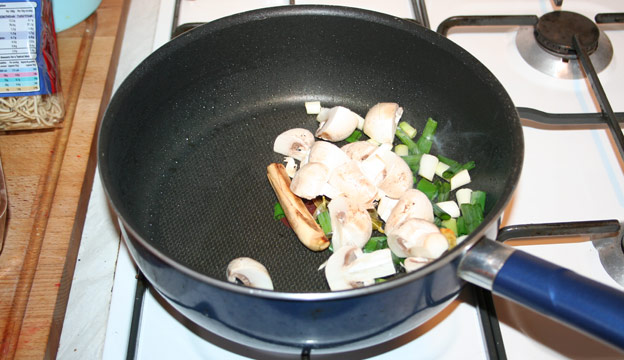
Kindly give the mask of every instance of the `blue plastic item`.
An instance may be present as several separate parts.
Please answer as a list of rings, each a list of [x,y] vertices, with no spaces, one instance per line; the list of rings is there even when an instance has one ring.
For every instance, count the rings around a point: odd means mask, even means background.
[[[59,32],[69,28],[81,22],[94,12],[100,4],[102,0],[52,0],[55,28],[56,32]]]
[[[493,285],[494,292],[508,298],[530,307],[544,314],[551,316],[569,324],[624,350],[624,293],[605,285],[591,281],[573,272],[542,260],[534,256],[516,250],[507,260],[497,275]]]

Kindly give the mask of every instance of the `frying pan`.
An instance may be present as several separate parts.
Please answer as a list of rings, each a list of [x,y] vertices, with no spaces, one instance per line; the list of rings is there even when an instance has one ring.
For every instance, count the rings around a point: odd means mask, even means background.
[[[270,351],[280,347],[304,349],[344,346],[354,348],[368,346],[397,337],[430,319],[454,299],[467,280],[524,303],[624,349],[623,293],[590,281],[492,241],[496,237],[502,213],[518,181],[523,160],[523,136],[516,109],[502,86],[480,62],[450,41],[409,21],[364,10],[323,6],[292,6],[257,10],[220,19],[183,34],[153,53],[130,74],[111,100],[99,130],[98,156],[100,176],[133,258],[156,290],[182,314],[206,329],[234,341]],[[281,132],[294,127],[317,128],[314,118],[305,114],[304,101],[320,100],[324,106],[343,105],[362,115],[376,102],[393,101],[404,106],[404,119],[420,129],[429,116],[440,122],[432,152],[464,161],[474,160],[478,166],[472,171],[472,188],[488,190],[485,221],[463,243],[422,269],[370,287],[330,293],[318,268],[331,253],[305,250],[291,230],[271,218],[276,199],[265,174],[267,164],[283,160],[271,150],[274,138]],[[249,256],[265,264],[273,279],[276,291],[253,289],[224,281],[227,262],[239,256]]]

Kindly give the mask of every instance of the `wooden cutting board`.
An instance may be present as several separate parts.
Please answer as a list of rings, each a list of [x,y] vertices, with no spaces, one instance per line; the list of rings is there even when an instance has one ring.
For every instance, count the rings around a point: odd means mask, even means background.
[[[61,80],[66,113],[62,128],[50,130],[23,131],[0,133],[0,154],[5,175],[9,205],[4,244],[0,254],[0,359],[27,358],[55,358],[57,350],[85,216],[96,164],[94,147],[96,127],[110,98],[129,0],[103,0],[96,12],[83,22],[57,35],[61,70]]]

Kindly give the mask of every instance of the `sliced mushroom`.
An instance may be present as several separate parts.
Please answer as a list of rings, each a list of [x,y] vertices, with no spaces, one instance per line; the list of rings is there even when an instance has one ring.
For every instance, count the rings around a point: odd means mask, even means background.
[[[327,120],[322,123],[316,133],[317,137],[334,142],[344,140],[357,128],[358,122],[358,116],[350,110],[341,106],[337,106],[330,109],[329,113],[327,115]]]
[[[285,216],[301,243],[309,249],[315,251],[320,251],[324,250],[331,244],[322,230],[308,210],[302,200],[293,193],[290,189],[291,182],[282,164],[272,163],[267,168],[267,175],[270,183],[275,192],[279,202],[283,209]]]
[[[384,179],[387,174],[386,162],[384,161],[385,153],[391,152],[392,146],[391,144],[382,144],[376,147],[374,152],[367,157],[367,158],[360,162],[360,166],[362,171],[369,180],[376,186]]]
[[[266,267],[259,262],[249,257],[242,257],[232,260],[228,265],[226,275],[228,282],[241,283],[246,286],[250,287],[273,290],[272,280]]]
[[[324,164],[328,168],[330,172],[337,167],[345,163],[350,160],[349,158],[343,150],[334,144],[326,141],[316,141],[314,145],[311,147],[310,152],[308,159],[309,163],[315,162]]]
[[[377,212],[382,220],[387,221],[392,211],[398,202],[400,200],[396,199],[393,199],[385,195],[380,198],[377,208]]]
[[[338,196],[330,201],[328,205],[331,220],[332,232],[332,239],[331,239],[333,251],[337,250],[344,246],[353,245],[362,248],[370,238],[372,233],[372,223],[371,218],[366,208],[360,204],[343,196]]]
[[[361,249],[356,246],[344,246],[333,253],[328,260],[325,269],[325,275],[331,291],[343,290],[361,287],[374,284],[374,279],[385,277],[394,274],[395,270],[391,253],[389,249],[378,250],[371,253],[364,254]]]
[[[340,148],[347,154],[350,159],[358,161],[362,161],[369,157],[376,149],[377,151],[378,146],[367,141],[357,141],[345,145]]]
[[[283,155],[292,157],[300,161],[308,154],[315,141],[314,136],[309,130],[301,128],[295,128],[286,131],[277,136],[274,142],[273,151]]]
[[[394,139],[397,125],[403,113],[403,108],[395,103],[378,103],[369,110],[365,118],[365,121],[363,127],[363,132],[371,138],[380,143],[392,143]]]
[[[298,166],[294,158],[290,157],[285,157],[284,159],[286,172],[290,178],[293,178],[296,173],[298,169]]]
[[[432,261],[430,259],[414,257],[408,257],[404,259],[403,266],[408,273],[414,271],[415,271],[423,267]]]
[[[399,257],[409,257],[411,256],[432,259],[438,258],[442,253],[448,249],[448,242],[437,226],[431,222],[421,219],[409,218],[399,224],[389,232],[386,232],[388,245],[394,254]]]
[[[381,181],[377,183],[377,187],[385,194],[391,198],[395,199],[399,199],[407,190],[412,188],[413,184],[413,175],[411,170],[405,161],[399,156],[390,149],[392,148],[387,148],[379,152],[379,156],[384,163],[385,167]],[[379,149],[384,149],[383,144]]]
[[[310,200],[324,193],[324,188],[328,181],[330,174],[329,169],[323,164],[315,162],[308,162],[299,169],[294,176],[290,185],[290,190],[296,195],[302,198]]]
[[[377,189],[373,183],[363,174],[357,162],[352,160],[336,168],[330,176],[328,183],[345,196],[350,199],[362,204],[368,208],[372,207],[372,202],[377,198]]]
[[[386,222],[385,228],[385,232],[391,232],[393,228],[408,218],[412,218],[423,219],[432,223],[434,219],[433,207],[428,197],[422,192],[416,189],[409,189],[400,197],[398,203],[396,204]]]

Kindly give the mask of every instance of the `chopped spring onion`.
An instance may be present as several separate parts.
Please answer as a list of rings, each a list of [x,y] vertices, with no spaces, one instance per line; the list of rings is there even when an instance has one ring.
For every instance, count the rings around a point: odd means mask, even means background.
[[[483,221],[484,217],[483,211],[481,210],[480,205],[474,204],[462,204],[461,207],[462,218],[464,219],[466,234],[468,234],[475,230],[480,224]]]
[[[439,176],[439,177],[443,177],[443,173],[448,169],[451,167],[441,161],[439,161],[437,166],[436,167],[435,174]],[[438,158],[439,160],[439,157]]]
[[[416,186],[417,189],[421,191],[432,201],[435,199],[438,194],[438,189],[436,185],[426,179],[422,178],[421,178],[418,182]]]
[[[324,211],[317,214],[316,220],[327,237],[328,236],[332,233],[331,219],[330,216],[329,211]]]
[[[433,177],[435,174],[435,170],[439,161],[437,157],[429,154],[423,154],[421,158],[419,167],[418,174],[423,177],[430,181],[433,181]]]
[[[409,148],[404,144],[399,144],[395,146],[394,151],[397,155],[402,156],[408,156],[409,152]]]
[[[437,186],[438,190],[438,194],[437,201],[441,202],[449,200],[450,196],[450,189],[451,187],[449,183],[444,181],[437,180],[433,183]]]
[[[437,202],[436,205],[453,218],[456,218],[460,216],[460,209],[456,202],[452,200],[448,200],[448,201]]]
[[[463,216],[461,216],[456,219],[457,233],[458,236],[467,235],[467,232],[464,219]]]
[[[321,111],[321,105],[320,101],[307,101],[309,102],[305,102],[306,113],[309,114],[319,114]]]
[[[443,163],[448,165],[450,167],[443,172],[442,177],[446,179],[450,179],[462,170],[472,170],[476,166],[474,161],[470,161],[464,164],[462,164],[456,161],[438,154],[438,159]]]
[[[418,150],[417,143],[410,138],[405,131],[398,127],[395,133],[396,136],[403,144],[407,146],[410,154],[415,155],[419,155],[423,153]]]
[[[471,198],[472,190],[468,188],[463,188],[456,191],[456,199],[458,204],[460,205],[466,203],[471,203]]]
[[[275,220],[279,220],[285,217],[285,214],[279,202],[274,204],[274,212],[273,216]]]
[[[441,222],[442,227],[452,230],[455,235],[457,236],[458,231],[457,226],[457,219],[453,218],[450,219],[446,220],[445,220]]]
[[[353,132],[350,136],[345,139],[345,141],[350,143],[358,141],[362,137],[363,133],[359,130],[355,129]]]
[[[485,207],[486,193],[483,191],[473,191],[471,194],[471,198],[470,203],[473,204],[478,205],[481,209],[482,212],[484,212]]]
[[[369,240],[362,249],[364,253],[369,253],[378,250],[383,249],[388,247],[387,242],[387,237],[385,236],[374,236],[376,237],[371,237]]]
[[[401,121],[398,126],[402,130],[406,133],[406,135],[413,139],[416,135],[417,134],[417,130],[408,123],[404,121]]]
[[[431,118],[428,118],[427,123],[426,121],[425,127],[420,137],[416,143],[419,153],[429,153],[433,142],[433,136],[437,128],[437,122]]]
[[[451,218],[451,215],[449,214],[437,205],[438,204],[432,203],[435,217],[436,217],[443,221]]]
[[[471,179],[468,170],[464,169],[459,172],[454,176],[450,179],[451,190],[453,190],[458,188],[471,182]]]
[[[405,161],[410,168],[413,173],[417,174],[419,170],[420,164],[420,160],[422,156],[422,154],[414,154],[416,155],[411,155],[401,156],[404,161]]]

